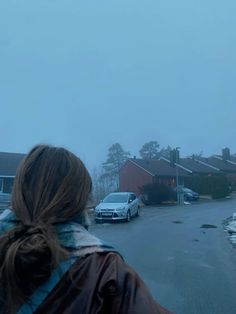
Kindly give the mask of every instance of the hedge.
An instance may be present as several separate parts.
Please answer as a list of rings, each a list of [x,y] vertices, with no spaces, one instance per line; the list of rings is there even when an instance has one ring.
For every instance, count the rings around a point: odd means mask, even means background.
[[[152,184],[148,184],[143,186],[140,190],[142,197],[142,201],[143,201],[145,205],[151,205],[160,204],[167,201],[176,200],[176,194],[171,187],[161,183],[154,183]]]
[[[185,179],[185,186],[197,192],[201,195],[211,195],[213,199],[216,199],[223,198],[229,195],[229,191],[230,192],[228,179],[223,175],[217,175],[219,176],[213,175],[215,176],[195,176]]]

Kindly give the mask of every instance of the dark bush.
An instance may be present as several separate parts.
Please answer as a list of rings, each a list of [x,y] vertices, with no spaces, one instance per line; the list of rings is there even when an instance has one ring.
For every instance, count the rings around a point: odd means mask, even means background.
[[[142,201],[143,201],[145,205],[151,205],[160,204],[164,202],[169,201],[175,200],[176,196],[176,194],[171,187],[161,183],[152,183],[154,184],[149,184],[145,185],[140,189],[142,197]]]
[[[220,176],[215,178],[213,183],[212,188],[211,194],[213,199],[224,198],[229,195],[229,190],[230,192],[228,181],[226,177]]]

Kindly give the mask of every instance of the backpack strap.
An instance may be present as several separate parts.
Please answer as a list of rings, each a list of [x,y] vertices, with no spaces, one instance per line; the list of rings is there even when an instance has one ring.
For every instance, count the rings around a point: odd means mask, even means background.
[[[51,275],[48,280],[37,289],[31,296],[28,301],[21,306],[17,313],[18,314],[30,314],[34,313],[39,306],[39,305],[43,303],[43,302],[49,294],[54,288],[56,286],[63,276],[78,259],[78,257],[71,257],[71,258],[65,261],[61,262],[58,266],[51,274]]]

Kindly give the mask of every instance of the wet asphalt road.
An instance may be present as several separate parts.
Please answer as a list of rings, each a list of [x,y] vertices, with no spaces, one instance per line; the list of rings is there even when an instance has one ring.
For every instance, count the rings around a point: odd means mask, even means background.
[[[236,211],[236,199],[222,201],[203,203],[191,205],[165,207],[161,208],[147,207],[142,209],[140,217],[134,219],[129,223],[91,225],[90,231],[94,234],[118,248],[128,262],[141,276],[149,287],[156,300],[176,314],[236,314],[236,249],[233,249],[222,226],[222,221]],[[204,224],[211,224],[217,228],[200,228]]]

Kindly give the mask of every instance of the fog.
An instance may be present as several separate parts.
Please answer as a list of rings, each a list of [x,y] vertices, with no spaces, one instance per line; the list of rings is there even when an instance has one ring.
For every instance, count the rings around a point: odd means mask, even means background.
[[[206,155],[218,153],[226,146],[231,148],[232,153],[236,153],[235,129],[236,103],[235,85],[236,77],[236,21],[235,16],[236,4],[234,0],[221,1],[217,0],[182,0],[176,1],[138,0],[100,1],[44,0],[37,1],[27,0],[1,0],[0,5],[0,127],[1,136],[0,151],[25,152],[37,143],[47,143],[64,146],[79,154],[90,168],[97,166],[106,158],[107,150],[113,143],[118,142],[133,155],[137,155],[140,148],[147,141],[156,140],[163,146],[180,146],[182,156],[202,151]]]

